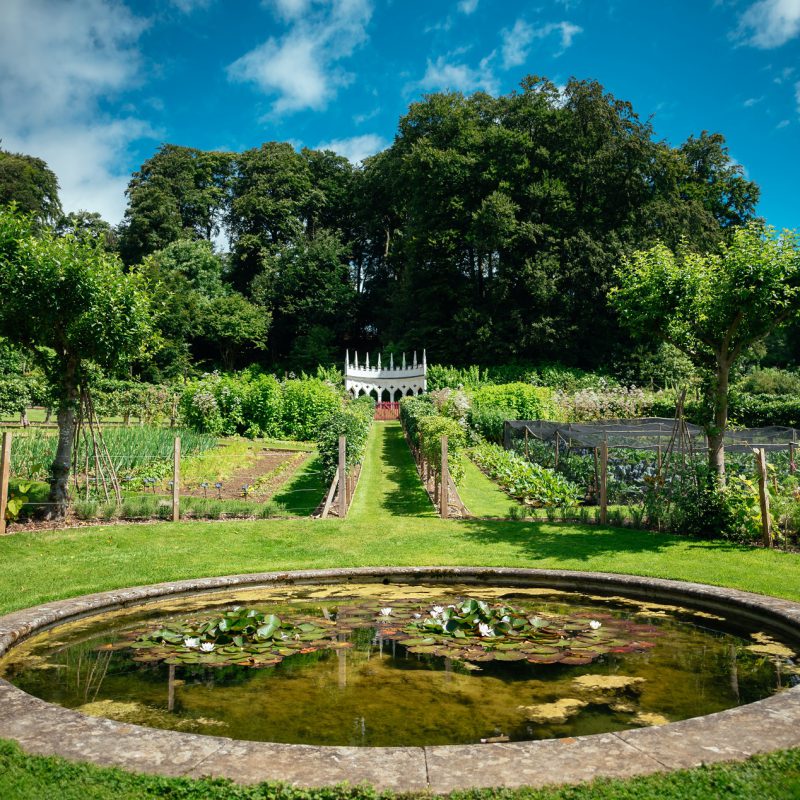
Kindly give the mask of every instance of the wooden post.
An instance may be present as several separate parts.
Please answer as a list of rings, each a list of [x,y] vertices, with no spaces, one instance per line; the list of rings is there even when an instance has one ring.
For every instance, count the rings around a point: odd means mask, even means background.
[[[338,466],[339,478],[339,515],[340,519],[344,519],[347,512],[347,491],[346,468],[346,436],[339,436],[339,462]]]
[[[555,446],[554,469],[558,468],[559,457],[560,443],[560,437],[558,433],[556,433]]]
[[[660,443],[657,447],[657,470],[660,475],[662,467],[662,446]]]
[[[767,488],[767,471],[765,450],[762,448],[755,448],[754,453],[758,477],[759,494],[762,523],[762,530],[763,542],[766,547],[773,547],[773,542],[769,506],[769,496]]]
[[[600,452],[600,520],[601,524],[607,524],[607,476],[608,448],[607,441],[604,440],[601,445]]]
[[[449,482],[450,478],[449,474],[448,457],[448,437],[445,435],[441,437],[441,475],[439,483],[439,495],[440,515],[442,519],[447,519],[449,514]]]
[[[792,475],[797,471],[795,460],[795,455],[796,443],[793,441],[789,443],[790,461],[789,468]]]
[[[525,430],[525,456],[526,460],[530,460],[529,457],[529,430],[526,425]]]
[[[5,534],[6,530],[6,515],[9,485],[10,467],[12,435],[11,432],[4,432],[2,438],[2,449],[0,452],[0,534]]]
[[[180,510],[179,506],[180,500],[180,456],[181,442],[180,437],[175,437],[174,444],[174,463],[173,476],[172,499],[172,518],[175,523],[180,519]]]
[[[593,449],[594,473],[594,484],[593,484],[595,496],[599,498],[599,467],[598,450],[595,446]]]

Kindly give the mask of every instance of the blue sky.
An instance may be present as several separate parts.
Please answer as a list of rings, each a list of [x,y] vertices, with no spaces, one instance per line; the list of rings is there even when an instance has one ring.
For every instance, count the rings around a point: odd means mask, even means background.
[[[389,145],[408,104],[426,93],[443,90],[509,92],[530,72],[563,84],[571,77],[596,79],[618,98],[630,100],[641,117],[651,117],[658,137],[675,144],[703,130],[723,132],[732,156],[763,189],[759,212],[777,227],[800,227],[800,0],[306,0],[1,0],[0,5],[0,136],[3,148],[43,157],[59,176],[64,207],[97,210],[113,224],[121,220],[129,176],[163,141],[200,148],[242,150],[269,140],[289,141],[297,146],[330,147],[356,161]]]

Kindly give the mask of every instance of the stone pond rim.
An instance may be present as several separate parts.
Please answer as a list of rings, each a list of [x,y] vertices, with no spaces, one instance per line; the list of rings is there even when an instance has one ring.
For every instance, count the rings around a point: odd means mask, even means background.
[[[368,783],[379,789],[441,793],[474,787],[514,787],[579,782],[599,777],[624,778],[727,760],[742,760],[753,754],[800,746],[800,685],[748,705],[661,726],[571,738],[508,743],[414,747],[362,747],[296,745],[248,741],[156,729],[93,717],[37,699],[0,679],[0,737],[15,740],[29,753],[61,756],[71,760],[166,776],[225,777],[239,782],[280,781],[302,787],[318,787],[346,781],[351,784]],[[357,582],[466,584],[516,587],[540,587],[595,594],[621,594],[639,600],[677,604],[712,613],[734,614],[745,624],[767,629],[794,643],[800,642],[800,603],[719,587],[661,579],[603,573],[487,567],[370,567],[249,574],[187,580],[105,592],[49,603],[0,617],[0,656],[31,635],[58,624],[101,613],[175,597],[266,585],[315,584]]]

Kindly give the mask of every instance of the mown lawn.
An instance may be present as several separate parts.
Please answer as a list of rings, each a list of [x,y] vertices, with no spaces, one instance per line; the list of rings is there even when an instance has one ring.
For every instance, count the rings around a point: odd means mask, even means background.
[[[610,571],[710,583],[800,600],[800,557],[791,554],[628,529],[483,519],[439,520],[418,483],[397,426],[378,425],[370,438],[368,459],[347,520],[282,520],[143,524],[15,534],[0,539],[3,576],[0,582],[0,613],[55,599],[120,587],[194,577],[285,569],[397,565],[450,565],[549,568]],[[235,789],[226,784],[148,778],[20,755],[12,746],[0,748],[0,798],[182,797],[248,797],[325,798],[373,796],[362,794]],[[721,766],[619,783],[550,792],[499,792],[491,797],[535,798],[760,798],[800,797],[800,754],[793,752],[731,766]],[[476,800],[491,796],[485,792],[468,795]]]

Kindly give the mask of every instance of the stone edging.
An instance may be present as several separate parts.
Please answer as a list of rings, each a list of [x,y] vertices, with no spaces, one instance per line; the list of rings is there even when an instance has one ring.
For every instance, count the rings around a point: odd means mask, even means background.
[[[380,789],[442,793],[469,787],[512,787],[586,781],[600,776],[622,778],[725,760],[739,760],[764,751],[800,746],[800,685],[750,705],[662,726],[572,738],[477,745],[372,748],[311,746],[256,742],[160,730],[93,717],[38,700],[0,679],[0,737],[16,740],[26,751],[168,776],[225,777],[244,783],[280,780],[297,786],[316,787],[342,782],[371,784]],[[618,592],[645,601],[677,603],[710,612],[736,610],[741,619],[795,640],[800,639],[800,603],[699,584],[603,573],[495,568],[416,567],[412,568],[368,568],[267,573],[188,580],[100,593],[42,605],[0,617],[0,657],[16,643],[47,627],[81,617],[176,596],[269,584],[366,582],[407,583],[423,582],[545,587],[601,594]]]

